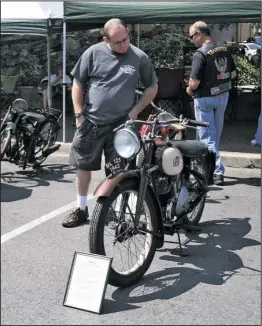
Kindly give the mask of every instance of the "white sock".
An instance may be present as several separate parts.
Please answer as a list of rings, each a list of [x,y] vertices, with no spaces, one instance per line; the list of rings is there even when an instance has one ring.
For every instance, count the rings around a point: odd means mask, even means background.
[[[87,196],[81,196],[77,194],[77,206],[78,208],[79,206],[80,210],[85,210],[85,209],[87,205]]]

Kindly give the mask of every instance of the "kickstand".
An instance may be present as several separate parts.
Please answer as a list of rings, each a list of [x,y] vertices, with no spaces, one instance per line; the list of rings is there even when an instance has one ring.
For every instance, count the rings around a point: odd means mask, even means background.
[[[180,250],[180,256],[185,257],[188,255],[184,253],[182,247],[180,236],[179,229],[176,230],[176,231],[178,239],[179,246]]]

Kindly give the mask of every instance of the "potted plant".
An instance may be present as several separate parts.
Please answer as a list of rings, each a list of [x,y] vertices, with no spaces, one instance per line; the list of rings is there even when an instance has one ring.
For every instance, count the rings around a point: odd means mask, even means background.
[[[183,49],[185,46],[190,44],[190,39],[182,32],[183,25],[178,26],[176,25],[168,26],[170,25],[154,25],[150,35],[142,36],[140,42],[140,48],[147,53],[153,64],[159,80],[159,88],[157,98],[171,98],[176,96],[180,87],[180,83],[184,77],[184,58]]]

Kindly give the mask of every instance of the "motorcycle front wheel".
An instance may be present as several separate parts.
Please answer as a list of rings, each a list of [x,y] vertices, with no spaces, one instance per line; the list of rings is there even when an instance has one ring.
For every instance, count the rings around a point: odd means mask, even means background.
[[[112,262],[108,282],[110,284],[117,287],[125,287],[133,285],[137,283],[147,271],[154,257],[157,246],[157,240],[153,233],[157,233],[157,212],[154,200],[151,194],[147,191],[144,199],[138,224],[134,224],[135,210],[139,188],[135,180],[125,180],[114,189],[109,197],[99,197],[95,206],[90,223],[89,236],[89,248],[91,253],[112,257]]]

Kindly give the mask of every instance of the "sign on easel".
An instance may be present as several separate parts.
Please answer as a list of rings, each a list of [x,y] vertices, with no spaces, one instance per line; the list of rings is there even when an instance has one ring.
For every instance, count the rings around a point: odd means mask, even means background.
[[[75,252],[74,255],[71,268],[64,299],[63,305],[100,314],[107,284],[108,277],[111,265],[112,259],[106,256],[90,254],[79,252]]]

